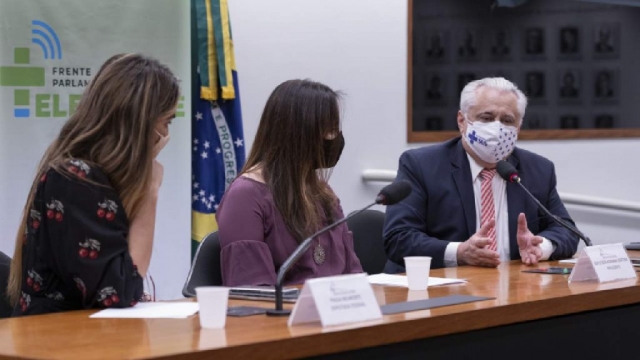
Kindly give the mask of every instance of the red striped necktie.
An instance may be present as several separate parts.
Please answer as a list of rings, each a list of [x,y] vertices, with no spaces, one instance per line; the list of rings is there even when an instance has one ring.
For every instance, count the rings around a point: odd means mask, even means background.
[[[496,173],[495,169],[487,170],[489,169],[483,169],[480,174],[482,180],[481,189],[481,227],[488,222],[495,219],[495,209],[493,189],[492,184],[492,180]],[[488,248],[495,251],[497,250],[496,233],[496,225],[489,231],[488,236],[491,241]]]

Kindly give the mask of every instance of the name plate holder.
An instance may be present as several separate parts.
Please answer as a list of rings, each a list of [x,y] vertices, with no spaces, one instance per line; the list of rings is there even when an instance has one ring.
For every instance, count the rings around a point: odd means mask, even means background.
[[[573,282],[596,281],[599,283],[638,278],[636,272],[632,264],[626,251],[621,243],[593,246],[584,248],[577,260],[577,261],[568,280],[570,284]]]
[[[320,321],[323,327],[378,319],[382,318],[381,310],[366,274],[362,273],[312,279],[306,281],[288,321],[288,326]]]

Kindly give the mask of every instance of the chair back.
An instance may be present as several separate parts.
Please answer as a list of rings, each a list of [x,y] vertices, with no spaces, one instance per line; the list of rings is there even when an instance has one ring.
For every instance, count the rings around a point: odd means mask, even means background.
[[[347,220],[348,227],[353,234],[355,252],[359,259],[364,271],[369,274],[377,274],[382,272],[387,261],[387,257],[384,248],[383,237],[384,213],[376,210],[366,210],[361,213]]]
[[[201,286],[218,286],[222,285],[221,265],[220,256],[221,251],[218,231],[210,233],[206,236],[199,245],[193,260],[192,265],[185,283],[182,292],[185,297],[196,297],[195,288]]]

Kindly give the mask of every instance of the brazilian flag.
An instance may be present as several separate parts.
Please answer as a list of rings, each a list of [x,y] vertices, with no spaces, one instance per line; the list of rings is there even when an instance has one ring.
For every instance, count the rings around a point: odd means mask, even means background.
[[[192,24],[192,106],[193,111],[192,128],[192,257],[204,236],[218,229],[215,214],[225,190],[235,178],[245,162],[245,152],[238,83],[227,0],[191,0]]]

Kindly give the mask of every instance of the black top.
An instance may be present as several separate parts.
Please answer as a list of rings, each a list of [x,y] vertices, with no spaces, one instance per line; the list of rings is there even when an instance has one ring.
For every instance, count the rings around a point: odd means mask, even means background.
[[[11,259],[4,253],[0,252],[0,319],[10,317],[12,313],[12,308],[9,303],[7,296],[6,291],[7,284],[10,270]]]
[[[128,220],[118,195],[111,185],[107,177],[98,167],[90,166],[79,160],[72,160],[65,164],[71,174],[61,174],[51,168],[40,179],[34,201],[28,215],[23,247],[22,264],[22,295],[13,312],[13,316],[27,315],[93,308],[126,307],[134,305],[143,294],[143,281],[129,253],[127,239],[129,228]]]

